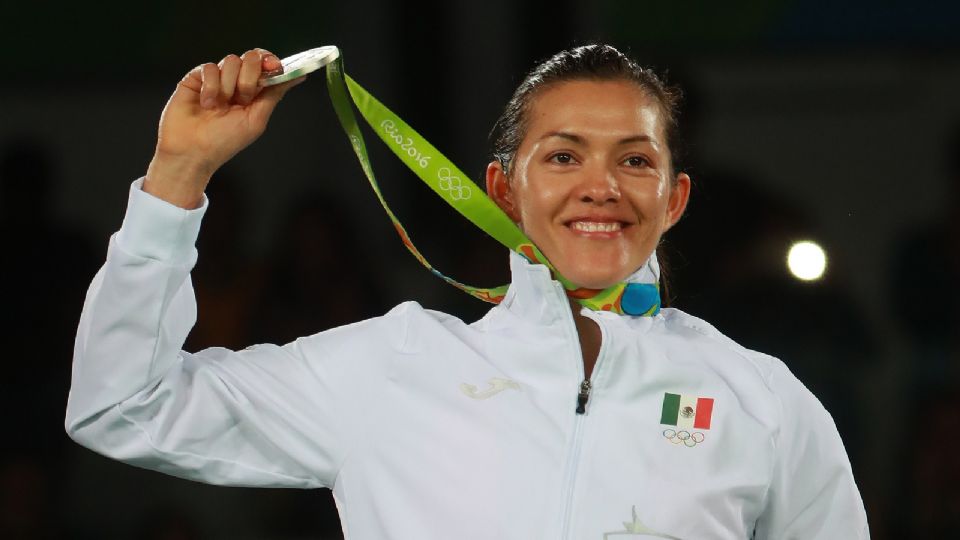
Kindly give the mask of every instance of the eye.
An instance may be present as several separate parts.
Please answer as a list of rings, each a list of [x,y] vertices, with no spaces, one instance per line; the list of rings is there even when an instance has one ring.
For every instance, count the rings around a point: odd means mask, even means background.
[[[575,160],[571,154],[566,152],[558,152],[550,155],[549,161],[560,164],[570,164],[575,162]]]
[[[642,167],[647,167],[651,166],[650,162],[642,156],[630,156],[623,162],[631,167],[637,168]]]

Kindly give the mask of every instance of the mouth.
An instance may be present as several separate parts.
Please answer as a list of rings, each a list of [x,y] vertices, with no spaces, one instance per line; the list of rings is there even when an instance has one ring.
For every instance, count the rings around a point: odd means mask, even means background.
[[[598,238],[613,238],[621,235],[625,229],[631,226],[631,224],[623,221],[606,219],[576,219],[563,223],[566,227],[579,236]]]

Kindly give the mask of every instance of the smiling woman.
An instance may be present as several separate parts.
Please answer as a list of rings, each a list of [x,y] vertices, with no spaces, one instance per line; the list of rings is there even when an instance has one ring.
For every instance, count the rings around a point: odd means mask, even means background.
[[[509,159],[495,160],[487,168],[487,190],[506,213],[512,217],[562,274],[580,286],[602,289],[627,278],[647,261],[665,231],[680,219],[689,197],[690,179],[685,173],[673,175],[661,105],[642,87],[629,80],[572,80],[542,88],[526,109],[523,121],[525,128],[521,144]]]
[[[841,440],[828,413],[779,360],[737,345],[707,323],[675,308],[659,309],[656,245],[682,215],[690,192],[690,178],[675,168],[676,94],[612,46],[592,45],[561,52],[534,69],[520,86],[495,127],[494,157],[485,174],[488,193],[563,276],[586,290],[624,282],[655,297],[636,300],[625,292],[621,301],[653,306],[650,310],[594,311],[574,303],[579,290],[567,290],[532,253],[511,253],[512,280],[506,297],[481,320],[471,323],[407,302],[377,318],[303,337],[285,346],[259,345],[238,352],[216,347],[193,353],[180,350],[197,314],[190,278],[210,174],[262,132],[276,104],[292,83],[263,90],[255,84],[262,72],[280,65],[274,56],[259,49],[196,68],[184,78],[163,112],[156,152],[145,179],[132,183],[124,225],[111,239],[107,261],[91,284],[78,331],[65,429],[76,441],[108,456],[178,476],[216,484],[333,489],[347,539],[568,539],[617,537],[862,539],[869,537],[862,504]]]

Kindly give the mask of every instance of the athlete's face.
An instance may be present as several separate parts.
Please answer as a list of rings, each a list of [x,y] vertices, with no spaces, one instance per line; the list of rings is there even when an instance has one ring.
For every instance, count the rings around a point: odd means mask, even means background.
[[[496,202],[514,220],[564,277],[581,287],[604,288],[624,280],[649,258],[663,233],[680,218],[688,200],[691,179],[685,174],[671,177],[669,153],[658,106],[637,84],[626,81],[569,81],[545,87],[534,96],[528,110],[526,133],[517,151],[507,177],[497,161],[487,168],[487,189]]]

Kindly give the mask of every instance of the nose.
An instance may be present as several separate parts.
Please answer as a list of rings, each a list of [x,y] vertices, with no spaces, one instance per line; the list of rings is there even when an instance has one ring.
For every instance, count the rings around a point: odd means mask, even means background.
[[[617,179],[613,172],[603,167],[597,167],[584,170],[585,176],[578,186],[576,196],[581,202],[598,205],[618,202],[621,197],[619,186]]]

